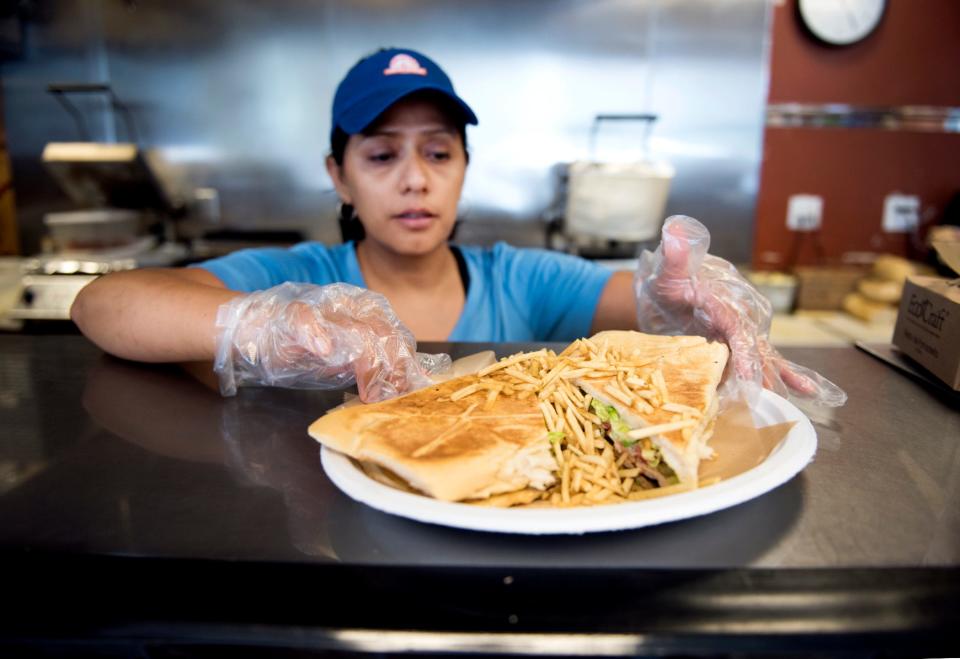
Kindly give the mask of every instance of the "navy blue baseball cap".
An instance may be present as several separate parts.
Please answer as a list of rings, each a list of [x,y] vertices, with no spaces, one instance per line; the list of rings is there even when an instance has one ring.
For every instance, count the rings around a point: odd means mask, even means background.
[[[349,135],[361,132],[377,119],[382,113],[399,100],[415,92],[431,90],[449,97],[462,111],[465,122],[474,125],[479,123],[472,110],[456,93],[448,76],[437,64],[423,54],[413,50],[392,48],[379,51],[361,60],[350,69],[337,88],[333,103],[331,134],[338,127]]]

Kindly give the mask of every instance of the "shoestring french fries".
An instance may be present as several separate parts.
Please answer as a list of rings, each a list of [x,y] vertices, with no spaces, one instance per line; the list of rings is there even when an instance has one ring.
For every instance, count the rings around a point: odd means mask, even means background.
[[[568,507],[644,500],[690,490],[692,485],[680,483],[657,487],[657,483],[641,474],[641,469],[633,465],[630,452],[616,450],[613,442],[605,433],[604,422],[591,410],[592,396],[583,392],[571,382],[582,376],[616,376],[616,384],[606,387],[607,394],[627,404],[637,403],[648,408],[661,407],[676,414],[670,427],[650,427],[631,432],[640,440],[662,431],[692,427],[700,413],[696,409],[669,401],[667,389],[661,370],[645,368],[656,361],[624,353],[600,340],[599,344],[585,338],[573,343],[559,355],[547,349],[510,356],[479,371],[479,380],[450,395],[453,400],[484,390],[488,392],[485,405],[490,407],[499,395],[527,398],[536,395],[548,432],[548,436],[557,465],[558,479],[554,485],[543,491],[530,489],[472,502],[477,505],[498,506],[518,505]]]

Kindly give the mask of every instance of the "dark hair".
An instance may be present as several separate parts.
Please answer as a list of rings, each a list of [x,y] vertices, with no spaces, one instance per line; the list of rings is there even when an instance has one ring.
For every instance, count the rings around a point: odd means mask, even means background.
[[[467,146],[466,127],[466,120],[460,107],[451,99],[444,94],[428,90],[412,94],[404,98],[425,98],[436,104],[444,115],[452,121],[460,137],[467,163],[469,163],[469,154]],[[356,215],[353,206],[348,204],[341,204],[338,219],[340,229],[343,242],[362,240],[365,236],[365,230]],[[337,125],[331,133],[331,154],[338,167],[342,168],[347,144],[350,136]],[[452,240],[458,227],[456,223],[448,239]],[[376,121],[361,133],[365,134],[376,125]]]

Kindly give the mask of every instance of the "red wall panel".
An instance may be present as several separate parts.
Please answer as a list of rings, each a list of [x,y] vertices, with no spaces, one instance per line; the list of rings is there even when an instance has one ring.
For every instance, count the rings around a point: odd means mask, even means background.
[[[882,214],[885,195],[895,192],[920,195],[922,205],[921,217],[933,222],[954,192],[960,189],[960,134],[918,133],[861,129],[799,129],[767,129],[764,144],[762,182],[758,198],[754,258],[757,267],[788,267],[794,265],[841,261],[843,254],[854,251],[887,252],[917,257],[921,255],[917,236],[899,233],[885,233],[882,229]],[[822,228],[817,235],[800,235],[786,228],[787,199],[791,194],[818,194],[824,198]]]
[[[922,205],[922,222],[935,223],[952,195],[960,189],[960,134],[861,128],[766,128],[754,236],[753,266],[760,268],[787,267],[800,264],[840,262],[850,251],[890,252],[916,257],[922,256],[922,230],[915,235],[883,233],[881,221],[884,196],[893,191],[919,195]],[[890,0],[879,29],[864,41],[841,49],[818,43],[800,25],[794,0],[776,3],[773,12],[769,103],[838,103],[875,107],[914,105],[960,107],[960,0]],[[823,227],[818,235],[799,236],[785,227],[788,196],[803,193],[820,195],[824,198]]]
[[[876,31],[863,41],[846,47],[832,47],[821,44],[806,33],[797,16],[796,0],[775,4],[773,20],[773,48],[771,54],[770,102],[843,103],[870,105],[960,105],[960,0],[888,0],[886,12]]]

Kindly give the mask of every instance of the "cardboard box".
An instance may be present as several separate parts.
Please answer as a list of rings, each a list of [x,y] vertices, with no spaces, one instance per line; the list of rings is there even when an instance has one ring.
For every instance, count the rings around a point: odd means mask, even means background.
[[[866,269],[855,267],[810,267],[797,267],[794,272],[798,280],[798,288],[795,307],[799,310],[839,310],[843,308],[844,298],[850,293],[855,291],[858,282],[866,273]]]
[[[954,389],[960,391],[960,279],[948,279],[941,277],[913,275],[908,278],[905,284],[892,341],[900,350]]]

